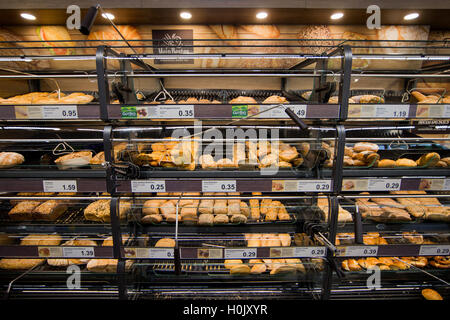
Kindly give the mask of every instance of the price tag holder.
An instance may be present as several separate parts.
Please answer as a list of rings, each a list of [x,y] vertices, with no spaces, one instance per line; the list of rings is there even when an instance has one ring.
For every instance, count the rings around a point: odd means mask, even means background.
[[[149,251],[149,258],[158,259],[174,259],[174,249],[168,248],[150,248]]]
[[[42,106],[42,115],[43,119],[78,119],[78,113],[77,106],[75,105],[60,105],[56,106]]]
[[[324,247],[295,247],[294,253],[295,257],[302,258],[318,258],[325,257],[326,255],[326,248]]]
[[[420,256],[427,256],[446,255],[450,255],[450,245],[421,245],[419,253]]]
[[[257,257],[257,248],[244,248],[242,249],[224,249],[224,255],[225,259],[252,259]]]
[[[202,180],[202,192],[234,192],[236,191],[236,187],[237,185],[236,180]]]
[[[77,181],[75,180],[43,180],[43,191],[46,192],[77,192]]]
[[[166,187],[165,180],[132,180],[131,183],[131,191],[134,193],[157,192],[166,192]]]
[[[160,106],[158,118],[168,118],[179,119],[190,118],[194,118],[194,105],[178,105],[172,106],[166,105],[168,106]]]
[[[349,247],[344,247],[344,252],[342,256],[349,257],[353,257],[351,256],[358,257],[366,257],[377,256],[378,252],[378,246],[347,246]]]
[[[369,179],[368,186],[368,191],[396,191],[400,190],[401,186],[401,179]]]
[[[444,187],[443,190],[450,190],[450,178],[446,178],[445,181]]]
[[[409,115],[409,111],[410,105],[378,105],[376,106],[375,117],[378,118],[407,118]]]
[[[297,191],[302,192],[324,192],[331,191],[331,180],[299,180],[298,182]]]
[[[95,254],[94,247],[63,247],[63,256],[67,258],[91,258],[95,257]]]

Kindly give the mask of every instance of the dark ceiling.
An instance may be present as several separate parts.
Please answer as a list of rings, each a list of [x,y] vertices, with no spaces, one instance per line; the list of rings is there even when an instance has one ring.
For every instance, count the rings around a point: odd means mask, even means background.
[[[274,24],[325,24],[348,25],[365,25],[368,15],[364,9],[346,9],[342,10],[330,9],[311,9],[297,8],[293,9],[279,8],[266,9],[270,16],[262,22],[254,17],[259,9],[251,8],[215,8],[189,9],[193,17],[187,22],[179,17],[181,9],[141,8],[130,8],[128,9],[106,9],[117,17],[114,21],[117,24],[255,24],[259,23]],[[64,9],[24,9],[20,10],[4,9],[0,11],[0,24],[4,26],[11,25],[30,25],[53,24],[65,25],[68,15]],[[450,9],[430,9],[414,10],[420,14],[419,18],[409,22],[403,20],[403,16],[413,10],[395,9],[381,10],[381,25],[401,24],[430,25],[432,29],[450,29]],[[33,13],[38,19],[34,21],[26,21],[19,16],[21,12]],[[331,20],[330,15],[338,10],[344,12],[344,17],[338,21]],[[106,20],[99,15],[95,24],[107,24]],[[83,8],[82,13],[87,11]]]

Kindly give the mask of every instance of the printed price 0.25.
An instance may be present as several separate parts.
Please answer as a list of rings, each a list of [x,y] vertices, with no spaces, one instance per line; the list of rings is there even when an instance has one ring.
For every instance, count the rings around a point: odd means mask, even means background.
[[[158,191],[166,189],[165,188],[165,187],[164,183],[157,183],[155,184],[150,184],[149,189],[150,187],[150,190],[154,191]]]

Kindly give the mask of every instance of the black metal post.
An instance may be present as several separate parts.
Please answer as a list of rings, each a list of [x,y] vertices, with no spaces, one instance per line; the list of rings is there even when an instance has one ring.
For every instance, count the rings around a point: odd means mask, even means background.
[[[107,54],[105,46],[98,46],[96,53],[96,62],[98,89],[100,109],[100,116],[101,120],[106,121],[109,119],[108,114],[108,105],[110,102],[110,96],[108,79],[106,74],[107,68],[107,62],[106,58]]]
[[[348,101],[350,97],[350,89],[352,69],[352,51],[350,46],[344,45],[342,49],[341,68],[341,75],[339,85],[339,100],[340,107],[339,120],[344,121],[348,118]]]

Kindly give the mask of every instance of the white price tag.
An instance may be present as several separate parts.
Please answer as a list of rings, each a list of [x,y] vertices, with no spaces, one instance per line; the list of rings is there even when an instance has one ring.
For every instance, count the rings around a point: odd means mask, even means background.
[[[369,179],[368,186],[368,191],[396,191],[400,190],[401,186],[401,179]]]
[[[331,180],[329,179],[327,180],[299,180],[297,190],[300,192],[324,192],[331,191]]]
[[[244,248],[242,249],[225,249],[225,259],[253,259],[257,257],[257,249],[255,248]]]
[[[450,245],[421,245],[419,253],[420,256],[427,256],[446,255],[450,255]]]
[[[326,253],[326,248],[324,247],[295,247],[294,256],[300,258],[316,258],[325,257]]]
[[[235,192],[236,190],[236,180],[202,180],[202,192]]]
[[[75,105],[60,105],[58,106],[42,106],[42,115],[44,119],[77,119],[78,117],[78,113],[77,106]]]
[[[93,247],[63,247],[63,256],[67,258],[91,258],[95,257],[95,252]]]
[[[376,105],[375,117],[380,118],[405,118],[409,116],[409,111],[410,105]]]
[[[177,105],[171,106],[167,105],[165,106],[160,106],[159,113],[159,118],[173,118],[177,119],[182,118],[194,118],[194,105]]]
[[[44,180],[43,183],[43,191],[46,192],[77,192],[77,181],[75,180]]]
[[[166,188],[165,181],[163,180],[132,180],[131,183],[131,190],[133,193],[158,192],[166,192]]]
[[[354,256],[355,257],[364,257],[377,256],[378,250],[378,246],[347,246],[349,247],[345,247],[345,251],[343,255],[343,256],[350,257]]]
[[[450,178],[446,178],[445,180],[444,189],[442,190],[450,190]]]
[[[149,258],[160,259],[174,259],[174,249],[168,248],[150,248],[149,251]]]
[[[288,107],[300,118],[306,118],[307,106],[308,105],[289,105]]]

